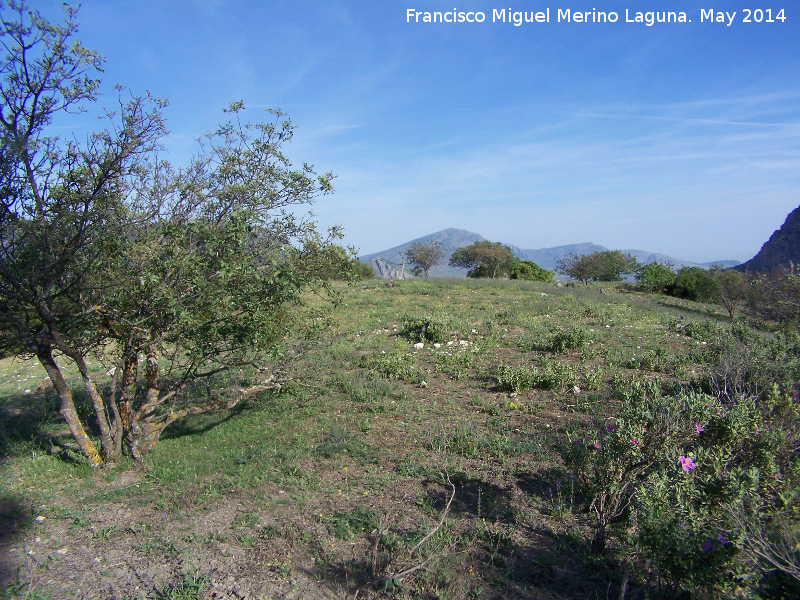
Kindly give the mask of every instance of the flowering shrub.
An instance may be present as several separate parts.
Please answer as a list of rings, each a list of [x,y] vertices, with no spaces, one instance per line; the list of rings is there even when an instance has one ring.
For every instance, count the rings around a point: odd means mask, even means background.
[[[789,507],[798,495],[800,415],[796,398],[775,388],[761,398],[741,397],[732,401],[693,392],[657,398],[642,392],[641,387],[624,395],[617,417],[610,422],[598,422],[581,438],[576,438],[565,458],[592,496],[591,508],[596,517],[596,534],[591,548],[596,552],[604,551],[608,526],[620,520],[628,525],[627,543],[635,556],[648,559],[650,567],[675,592],[685,591],[695,597],[718,597],[755,590],[765,572],[773,568],[800,579],[800,560],[797,535],[800,516],[796,505]]]

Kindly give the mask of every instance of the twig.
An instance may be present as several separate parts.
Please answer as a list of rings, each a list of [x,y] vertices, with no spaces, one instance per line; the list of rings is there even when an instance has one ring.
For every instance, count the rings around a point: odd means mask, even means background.
[[[365,587],[372,586],[395,579],[402,579],[419,570],[424,570],[427,563],[436,558],[443,556],[443,553],[433,555],[429,556],[418,563],[401,571],[390,573],[374,579],[362,585],[354,594],[354,600],[357,600],[360,593]],[[450,496],[442,513],[439,523],[419,542],[408,552],[412,555],[443,526],[455,496],[456,490],[455,486],[450,479],[449,472],[444,474],[447,483],[451,488]],[[381,522],[373,547],[372,555],[373,575],[377,564],[377,552],[378,544],[385,529],[383,523]]]
[[[449,473],[446,473],[446,481],[451,487],[451,495],[442,514],[440,522],[419,542],[411,549],[410,553],[412,554],[439,530],[444,523],[455,495],[456,491],[455,485],[451,482]]]

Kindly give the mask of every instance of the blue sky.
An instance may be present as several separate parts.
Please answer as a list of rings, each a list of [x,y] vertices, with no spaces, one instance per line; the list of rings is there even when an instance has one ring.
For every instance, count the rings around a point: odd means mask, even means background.
[[[79,39],[106,56],[104,88],[120,82],[139,94],[146,90],[169,100],[167,147],[175,164],[184,164],[194,149],[194,138],[222,120],[221,108],[241,98],[254,120],[266,106],[285,110],[298,128],[288,156],[336,173],[335,194],[320,199],[313,210],[321,226],[343,224],[347,241],[366,255],[450,226],[528,249],[591,241],[612,248],[639,248],[697,261],[751,258],[800,200],[800,8],[794,0],[753,3],[734,0],[531,0],[526,2],[353,0],[82,0]],[[409,8],[421,11],[481,11],[487,15],[483,23],[407,23]],[[593,10],[618,13],[617,23],[557,23],[557,9]],[[551,22],[520,25],[492,22],[493,10],[540,11],[550,8]],[[654,24],[626,23],[626,11],[685,12],[691,23]],[[743,23],[744,9],[760,5],[786,21]],[[737,12],[732,24],[700,23],[701,8]],[[52,19],[60,18],[60,0],[38,0],[31,4]]]

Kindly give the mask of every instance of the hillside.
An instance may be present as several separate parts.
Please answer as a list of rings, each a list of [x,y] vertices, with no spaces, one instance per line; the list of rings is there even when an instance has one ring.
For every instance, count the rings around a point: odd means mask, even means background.
[[[737,270],[743,271],[772,272],[791,263],[797,265],[800,261],[800,206],[789,214],[781,227],[773,233],[769,240],[765,243],[755,257],[736,267]]]
[[[413,243],[425,243],[429,241],[440,241],[447,257],[458,248],[487,239],[479,234],[461,229],[448,228],[382,251],[362,256],[361,260],[372,265],[379,277],[397,277],[402,267],[405,252]],[[533,261],[541,267],[550,270],[555,270],[559,260],[571,254],[581,255],[610,249],[608,247],[588,242],[538,249],[525,249],[506,243],[518,258]],[[697,263],[676,258],[663,254],[645,250],[629,249],[623,251],[632,254],[642,265],[654,262],[671,262],[675,267],[696,266],[707,268],[717,263],[729,268],[738,265],[739,261],[731,260],[714,261],[709,263]],[[464,277],[467,270],[450,267],[445,263],[430,270],[433,277]]]
[[[726,333],[731,325],[718,307],[620,289],[613,285],[561,288],[547,282],[413,279],[388,288],[378,281],[342,287],[332,315],[335,326],[278,370],[247,367],[241,385],[273,372],[280,384],[230,411],[191,417],[172,425],[141,466],[125,460],[113,469],[93,470],[59,449],[68,438],[52,392],[37,397],[32,388],[46,374],[38,362],[11,357],[0,360],[0,498],[0,598],[229,599],[281,598],[394,600],[561,600],[604,598],[671,600],[681,593],[655,593],[655,579],[710,593],[684,593],[683,598],[726,598],[715,582],[758,582],[761,572],[739,540],[718,525],[747,501],[776,515],[773,490],[795,494],[797,466],[791,464],[763,488],[733,474],[721,488],[711,456],[749,464],[795,454],[788,447],[800,434],[795,416],[780,422],[786,435],[758,436],[776,422],[769,403],[743,401],[775,376],[795,382],[800,348],[796,341],[748,330],[746,347]],[[645,477],[630,478],[630,489],[653,504],[635,501],[605,533],[606,547],[590,554],[598,529],[592,500],[650,456],[656,457]],[[700,393],[701,380],[720,385],[722,352],[741,357],[737,402]],[[651,507],[678,520],[689,513],[698,525],[693,538],[669,522],[657,536],[641,528]],[[670,577],[674,547],[696,549],[681,555],[690,576]],[[109,385],[108,365],[92,356],[88,368],[105,375],[100,385]],[[752,448],[721,432],[744,432],[760,442]],[[70,369],[67,381],[77,396],[84,388],[77,369]],[[709,552],[717,552],[714,579],[705,578]],[[696,504],[686,490],[703,489],[708,501]],[[404,587],[389,596],[385,583],[394,578]],[[757,358],[758,370],[745,367]]]
[[[363,262],[369,263],[380,277],[392,277],[388,275],[381,275],[381,273],[386,272],[385,261],[392,263],[392,267],[401,266],[404,261],[404,255],[407,249],[415,243],[426,243],[432,241],[442,242],[445,256],[449,257],[457,248],[469,245],[475,242],[486,240],[481,235],[461,229],[449,228],[410,241],[401,245],[382,251],[360,257]],[[431,277],[464,277],[467,270],[449,267],[445,258],[444,264],[434,267],[431,271]]]

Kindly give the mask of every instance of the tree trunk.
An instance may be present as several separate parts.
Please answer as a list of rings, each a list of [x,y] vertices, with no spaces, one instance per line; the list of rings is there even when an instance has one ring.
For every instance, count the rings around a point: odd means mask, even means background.
[[[91,399],[100,430],[101,441],[104,457],[108,461],[114,461],[119,457],[112,439],[111,427],[106,410],[105,402],[103,400],[91,378],[88,368],[82,356],[76,354],[73,358],[81,374],[84,384],[85,390]]]
[[[135,352],[130,352],[123,363],[122,384],[120,399],[116,404],[119,417],[120,426],[115,435],[115,445],[121,451],[123,440],[128,441],[127,437],[130,430],[133,417],[133,407],[138,369],[138,359]]]
[[[76,410],[72,393],[65,381],[59,367],[53,359],[51,346],[42,343],[36,349],[36,354],[39,361],[45,369],[58,395],[60,402],[60,411],[65,420],[72,435],[85,457],[89,460],[91,466],[96,467],[103,464],[103,460],[94,443],[85,431]]]

